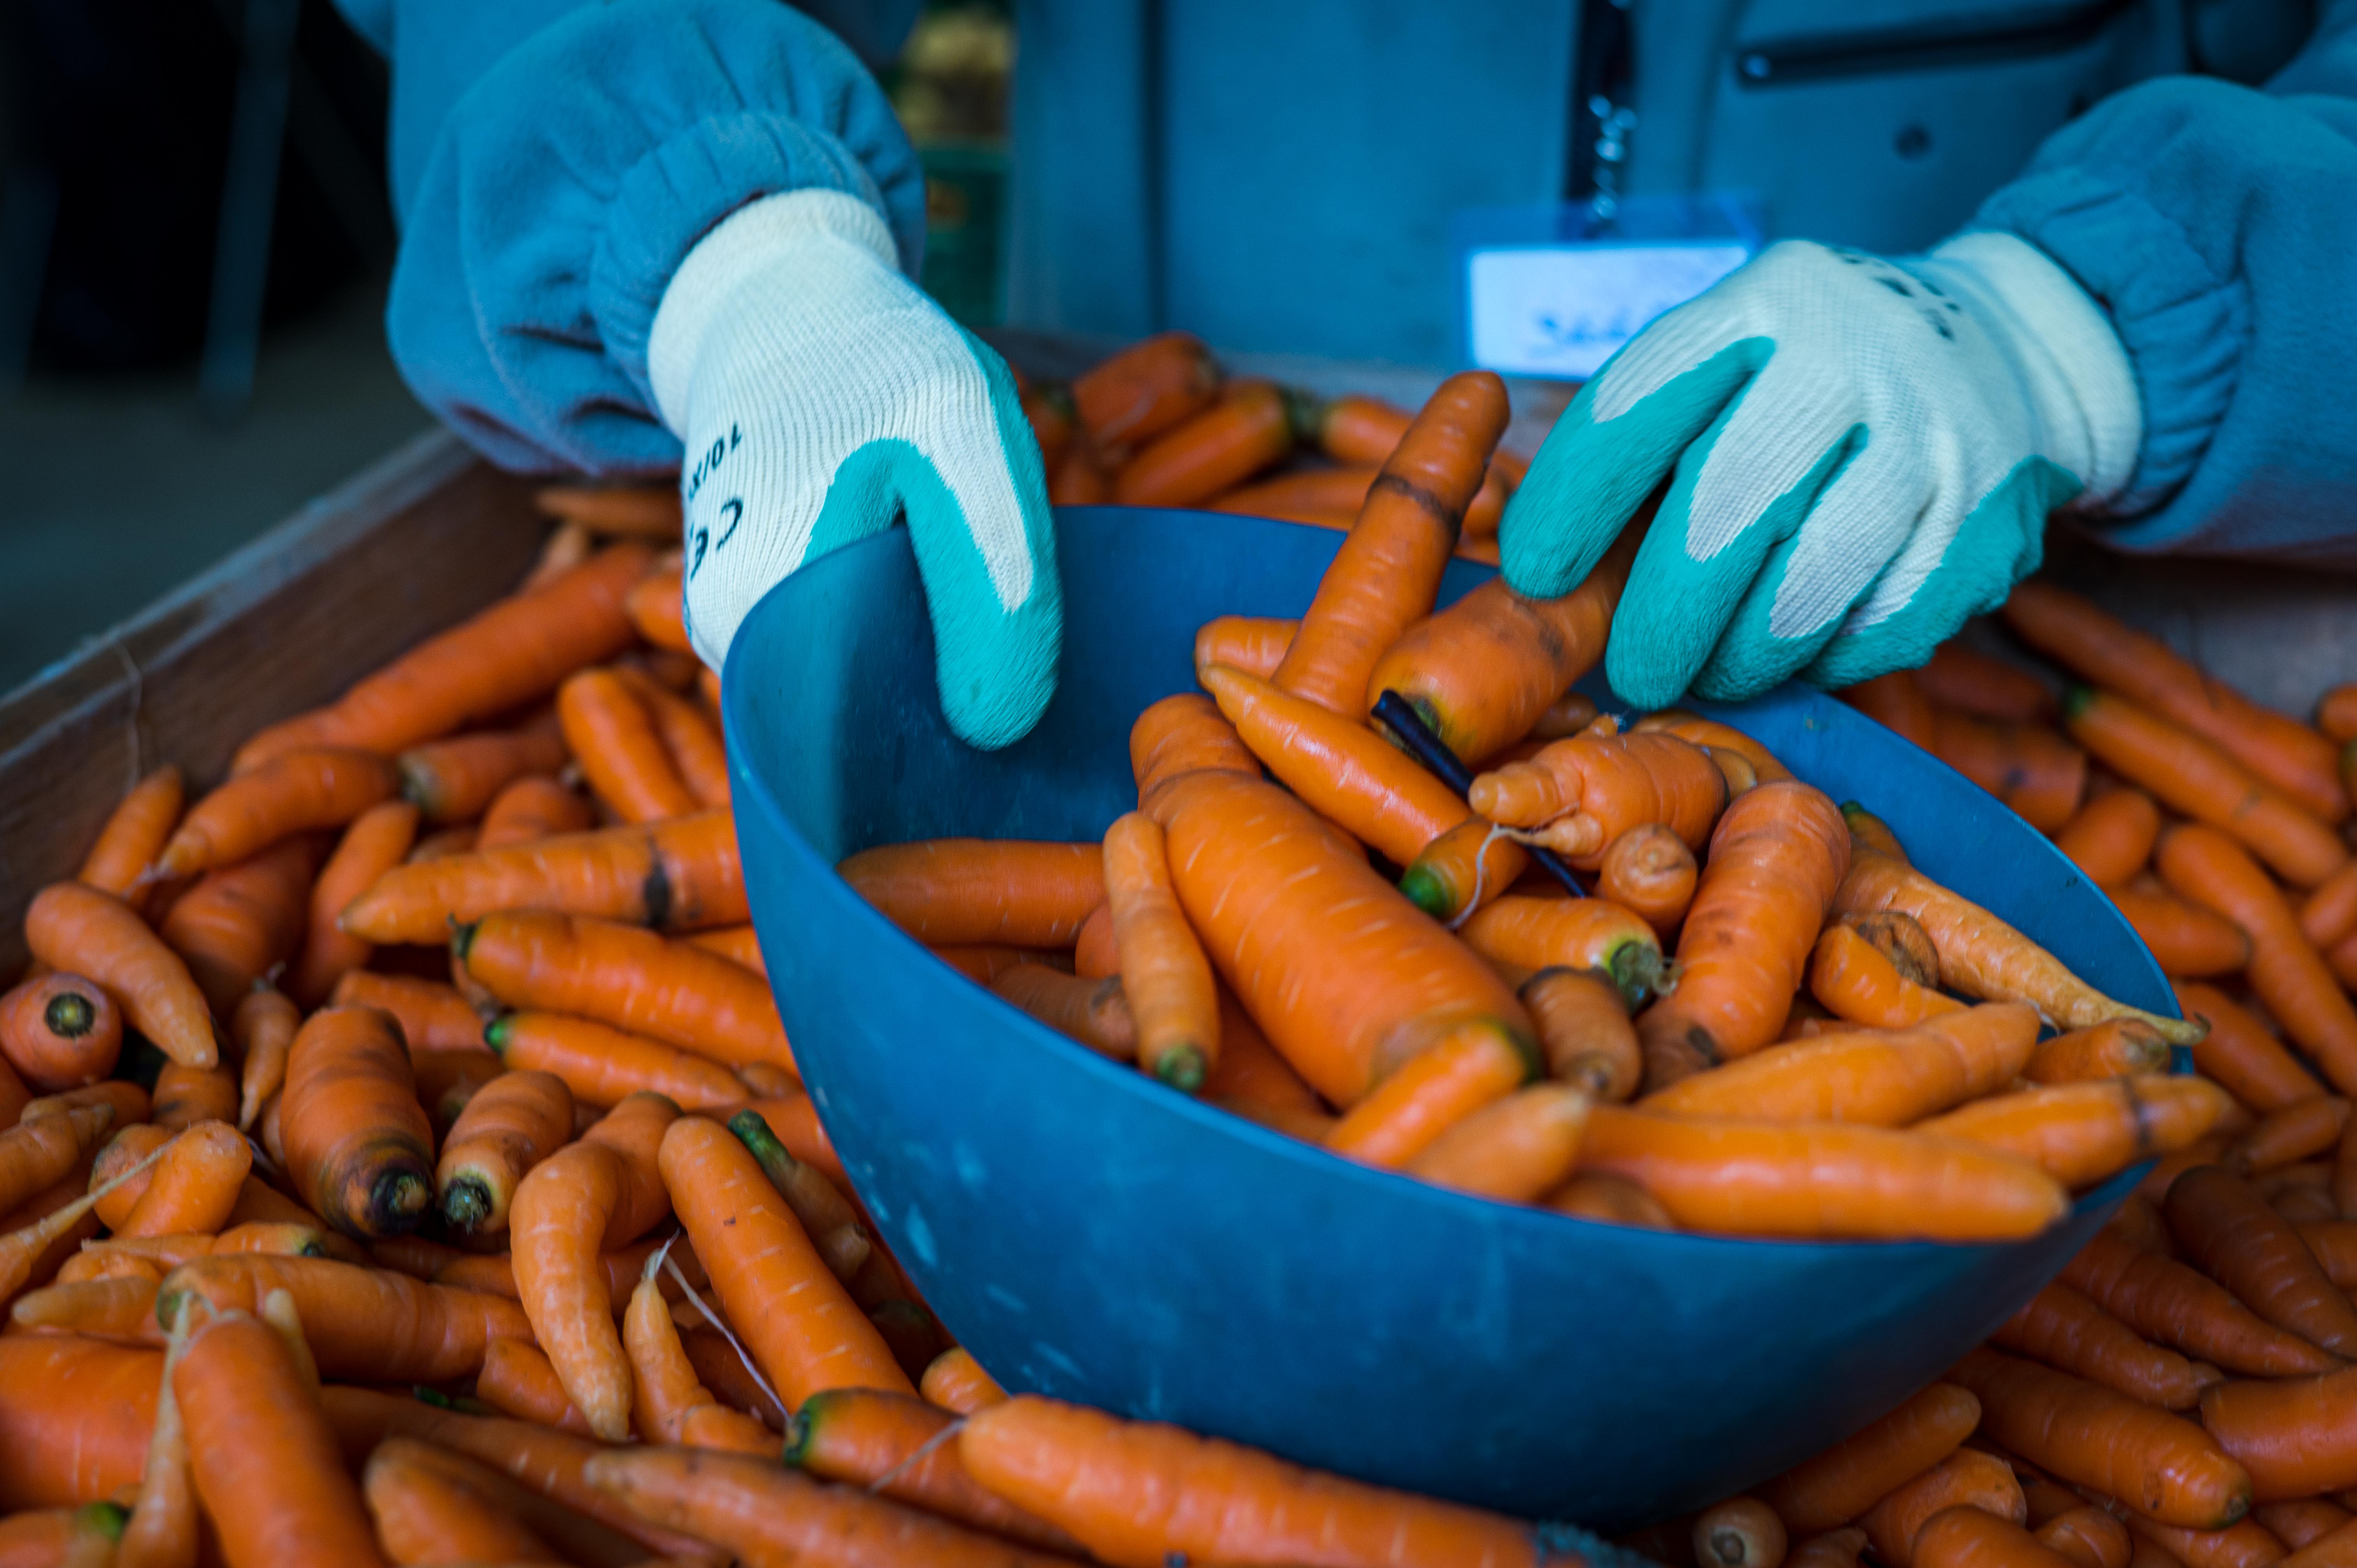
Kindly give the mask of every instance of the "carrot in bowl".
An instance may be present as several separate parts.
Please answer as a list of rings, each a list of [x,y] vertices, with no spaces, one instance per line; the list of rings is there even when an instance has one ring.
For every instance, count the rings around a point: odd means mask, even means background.
[[[1700,875],[1694,854],[1674,830],[1659,822],[1634,826],[1611,840],[1599,865],[1596,890],[1598,897],[1642,916],[1665,940],[1672,938],[1689,908]]]
[[[1653,822],[1668,826],[1689,848],[1701,849],[1728,802],[1727,782],[1706,750],[1678,737],[1660,733],[1615,734],[1595,729],[1549,745],[1527,762],[1515,762],[1475,778],[1468,800],[1476,812],[1490,820],[1531,832],[1532,840],[1557,851],[1579,869],[1595,870],[1610,841],[1635,827]]]

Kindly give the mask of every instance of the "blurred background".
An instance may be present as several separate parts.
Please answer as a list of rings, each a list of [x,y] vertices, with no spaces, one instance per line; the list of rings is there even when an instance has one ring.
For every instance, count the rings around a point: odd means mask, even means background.
[[[384,178],[385,68],[326,0],[8,0],[0,6],[0,692],[16,686],[430,424],[386,353],[380,316],[396,242]],[[968,326],[997,322],[1005,296],[1007,96],[1016,49],[1007,5],[985,0],[929,5],[886,81],[928,171],[927,288]]]

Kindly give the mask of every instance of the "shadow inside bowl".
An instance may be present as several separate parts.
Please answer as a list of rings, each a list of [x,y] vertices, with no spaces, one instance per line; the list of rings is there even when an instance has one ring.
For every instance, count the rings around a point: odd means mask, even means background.
[[[2066,1222],[2035,1240],[1998,1246],[1770,1242],[1637,1231],[1474,1198],[1357,1165],[1190,1100],[1064,1039],[930,958],[834,875],[836,860],[868,845],[941,835],[1091,840],[1135,801],[1125,742],[1135,714],[1157,697],[1191,688],[1194,629],[1215,614],[1298,615],[1341,535],[1236,515],[1084,507],[1058,514],[1067,623],[1059,695],[1034,734],[998,754],[963,745],[942,720],[922,589],[902,530],[834,553],[773,589],[739,630],[725,675],[726,725],[748,887],[779,1004],[827,1131],[888,1242],[948,1329],[1005,1384],[1252,1443],[1308,1464],[1528,1516],[1566,1518],[1609,1530],[1704,1505],[1784,1468],[1882,1414],[1987,1335],[2053,1275],[2135,1185],[2132,1171],[2082,1198]],[[1740,708],[1697,706],[1755,735],[1805,779],[1884,816],[1924,870],[2027,930],[2093,983],[2138,1006],[2175,1014],[2161,973],[2110,903],[2048,843],[1979,788],[1846,706],[1791,687]],[[1459,561],[1443,587],[1451,600],[1491,574]]]

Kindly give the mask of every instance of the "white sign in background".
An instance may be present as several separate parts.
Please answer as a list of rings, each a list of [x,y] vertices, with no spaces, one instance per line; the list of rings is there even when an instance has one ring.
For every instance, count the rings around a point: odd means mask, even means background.
[[[1636,242],[1483,249],[1467,255],[1470,349],[1476,365],[1503,373],[1572,379],[1587,379],[1638,330],[1665,311],[1698,295],[1749,259],[1750,248],[1736,242]]]

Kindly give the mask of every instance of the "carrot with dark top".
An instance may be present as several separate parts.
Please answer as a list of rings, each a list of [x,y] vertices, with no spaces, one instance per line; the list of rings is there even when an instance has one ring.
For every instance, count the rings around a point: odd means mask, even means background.
[[[2040,1088],[1984,1099],[1919,1124],[1918,1131],[1995,1149],[2034,1165],[2075,1189],[2103,1180],[2138,1161],[2177,1153],[2205,1134],[2227,1108],[2227,1097],[2216,1086],[2198,1078],[2154,1074]]]
[[[1458,930],[1465,942],[1491,962],[1530,972],[1551,967],[1599,970],[1612,976],[1630,1007],[1641,1005],[1663,981],[1667,968],[1652,929],[1639,916],[1607,901],[1507,896],[1485,903]]]
[[[2147,1342],[2132,1328],[2070,1285],[2058,1281],[2048,1284],[1992,1335],[1992,1343],[2162,1409],[2184,1412],[2196,1406],[2202,1390],[2217,1380],[2214,1374],[2205,1378],[2189,1358]]]
[[[2261,1175],[2301,1161],[2337,1146],[2350,1120],[2350,1101],[2329,1096],[2307,1100],[2270,1113],[2232,1141],[2219,1162],[2246,1176]]]
[[[836,870],[861,896],[912,937],[934,945],[997,942],[1046,949],[1069,946],[1082,923],[1104,899],[1101,844],[942,839],[882,846],[856,853],[841,863]]]
[[[1694,1526],[1694,1550],[1700,1568],[1778,1568],[1785,1561],[1788,1541],[1784,1525],[1773,1510],[1755,1498],[1738,1496],[1715,1505],[1699,1515]]]
[[[1878,1028],[1908,1028],[1964,1009],[1965,1004],[1905,975],[1850,922],[1837,922],[1825,927],[1811,953],[1808,977],[1809,993],[1837,1017],[1856,1025]]]
[[[1674,935],[1690,907],[1700,875],[1693,852],[1672,829],[1662,823],[1644,823],[1626,830],[1609,843],[1599,865],[1596,890],[1598,897],[1638,913],[1666,940]]]
[[[2337,1357],[2258,1317],[2226,1290],[2179,1262],[2139,1250],[2113,1230],[2100,1230],[2063,1269],[2061,1278],[2149,1339],[2233,1372],[2272,1378],[2288,1378],[2326,1371],[2341,1365]]]
[[[432,1205],[433,1131],[415,1096],[415,1080],[398,1026],[389,1015],[368,1008],[328,1008],[312,1015],[296,1034],[290,1051],[281,1112],[289,1175],[296,1188],[329,1224],[351,1236],[379,1238],[402,1234],[422,1223]]]
[[[219,1058],[207,1002],[180,957],[156,936],[135,912],[113,897],[76,883],[59,883],[37,893],[25,915],[25,937],[34,956],[55,970],[88,975],[106,989],[122,1009],[125,1020],[175,1059],[197,1066],[210,1066]]]
[[[1575,970],[1557,966],[1540,969],[1517,992],[1534,1022],[1547,1076],[1599,1101],[1620,1103],[1634,1096],[1642,1075],[1641,1054],[1621,989],[1609,973],[1596,969]]]
[[[1130,449],[1173,427],[1210,404],[1218,392],[1219,371],[1204,345],[1190,334],[1168,332],[1147,338],[1104,360],[1071,381],[1069,391],[1075,415],[1089,445],[1111,453]]]
[[[178,823],[184,804],[185,786],[180,768],[167,765],[147,775],[118,803],[83,861],[75,879],[82,884],[137,905],[145,889],[143,876],[160,854]]]
[[[2210,1031],[2192,1047],[2195,1069],[2226,1087],[2240,1101],[2263,1115],[2326,1093],[2325,1086],[2288,1052],[2263,1021],[2215,987],[2197,983],[2175,983],[2174,989],[2185,1016],[2208,1023]]]
[[[1297,443],[1297,417],[1291,400],[1275,386],[1264,381],[1230,381],[1216,402],[1143,446],[1114,475],[1112,499],[1118,505],[1186,508],[1200,505],[1283,459]]]
[[[354,820],[322,868],[310,894],[307,931],[301,941],[298,957],[282,988],[307,1009],[321,1006],[345,973],[367,965],[374,945],[343,930],[338,921],[343,910],[383,875],[404,861],[415,841],[420,819],[419,808],[406,800],[381,802]]]
[[[2085,794],[2087,755],[2042,723],[2002,724],[1948,709],[1934,709],[1932,751],[2041,831],[2050,834],[2067,825],[2078,810]]]
[[[2038,1044],[2021,1075],[2035,1084],[2050,1085],[2167,1071],[2171,1047],[2148,1025],[2137,1019],[2115,1019],[2090,1028],[2053,1036]]]
[[[727,1128],[751,1153],[774,1188],[784,1199],[834,1274],[847,1286],[854,1285],[876,1251],[872,1236],[854,1204],[813,1165],[796,1158],[758,1112],[748,1108],[728,1118]]]
[[[533,775],[552,775],[562,769],[569,757],[559,725],[550,715],[511,730],[479,731],[409,748],[396,759],[403,798],[417,808],[425,821],[439,824],[467,822],[483,815],[500,795],[519,779]]]
[[[1400,890],[1413,904],[1436,918],[1454,922],[1466,918],[1473,907],[1511,888],[1529,863],[1528,851],[1481,817],[1467,815],[1455,826],[1433,839],[1415,854],[1400,879]]]
[[[2174,977],[2206,977],[2235,973],[2246,966],[2252,955],[2252,939],[2239,926],[2210,909],[2153,888],[2130,886],[2106,889],[2107,895],[2151,952],[2165,972]]]
[[[1083,979],[1042,963],[1018,961],[996,972],[986,983],[994,993],[1042,1023],[1103,1056],[1125,1062],[1136,1059],[1137,1029],[1118,974],[1097,980]]]
[[[587,799],[552,776],[532,775],[515,780],[498,794],[484,811],[472,853],[484,854],[552,837],[581,833],[595,827],[595,811]]]
[[[722,1064],[678,1047],[587,1019],[552,1012],[525,1010],[504,1013],[485,1026],[482,1037],[513,1076],[522,1070],[556,1077],[569,1091],[567,1129],[570,1124],[570,1101],[598,1108],[613,1107],[632,1093],[650,1091],[665,1095],[687,1110],[707,1110],[741,1103],[747,1097],[743,1084]]]
[[[2122,787],[2093,797],[2055,835],[2056,846],[2101,887],[2123,885],[2147,865],[2163,822],[2157,803],[2141,789]]]
[[[2191,1262],[2266,1320],[2345,1358],[2357,1352],[2357,1307],[2332,1283],[2298,1233],[2275,1214],[2243,1178],[2220,1166],[2202,1166],[2183,1174],[2171,1187],[2163,1208],[2171,1233]]]
[[[563,1079],[547,1072],[511,1069],[478,1093],[459,1115],[441,1150],[435,1175],[440,1214],[452,1230],[461,1235],[497,1235],[505,1232],[515,1187],[533,1167],[572,1138],[574,1099]]]
[[[47,1094],[98,1082],[113,1070],[120,1053],[123,1030],[122,1014],[104,988],[79,975],[54,971],[22,983],[0,997],[0,1056],[32,1088]]]
[[[1953,639],[1934,650],[1929,661],[1916,673],[1920,686],[1934,702],[1988,719],[2009,722],[2029,722],[2050,718],[2054,706],[2053,694],[2035,674],[2016,665],[1982,653]]]

